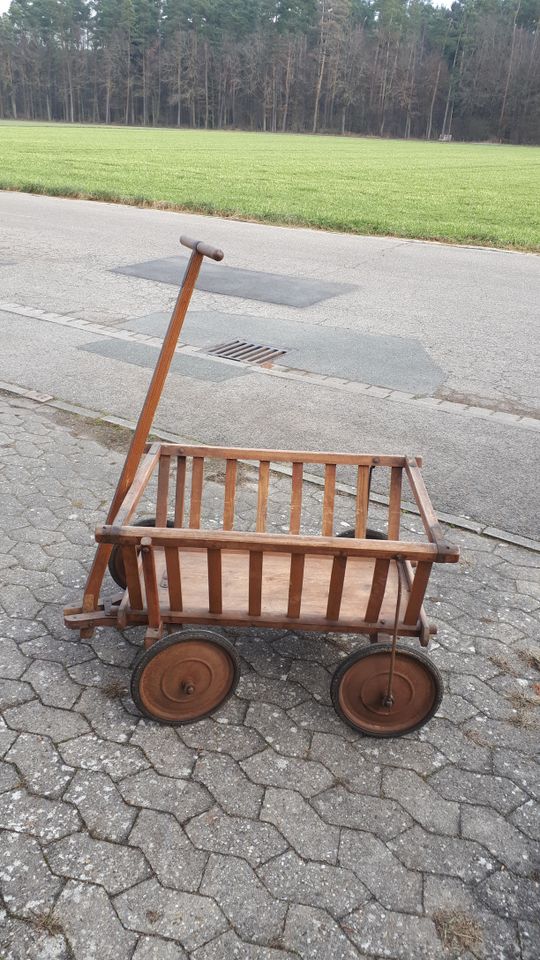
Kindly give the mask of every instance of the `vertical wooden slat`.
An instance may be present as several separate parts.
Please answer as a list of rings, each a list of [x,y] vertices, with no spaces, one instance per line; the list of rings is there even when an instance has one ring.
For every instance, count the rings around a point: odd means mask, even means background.
[[[411,587],[410,594],[403,622],[407,625],[415,625],[418,620],[432,566],[432,563],[427,561],[420,561],[417,565],[413,581]]]
[[[364,619],[369,623],[374,623],[378,621],[383,600],[386,588],[390,564],[390,559],[377,559],[375,563],[371,590],[367,605]]]
[[[168,509],[168,499],[170,468],[170,456],[162,455],[159,460],[156,513],[156,527],[163,527],[167,525]]]
[[[291,559],[287,616],[291,618],[298,618],[300,615],[304,570],[305,554],[292,554]]]
[[[122,557],[124,565],[125,574],[130,606],[134,610],[143,610],[143,604],[140,580],[138,559],[136,547],[129,545],[122,546]]]
[[[186,467],[186,456],[179,456],[177,459],[177,471],[176,480],[175,503],[174,525],[181,528],[183,524],[184,511],[185,493]]]
[[[151,628],[159,628],[161,620],[160,615],[159,595],[156,572],[154,552],[150,538],[143,538],[141,541],[141,548],[143,571],[145,585],[148,626]]]
[[[388,524],[388,540],[398,540],[400,535],[401,494],[402,486],[402,467],[391,467],[391,475],[389,501]]]
[[[249,589],[248,612],[250,616],[260,616],[261,612],[262,579],[263,557],[263,551],[250,551],[249,556]]]
[[[324,497],[323,502],[322,531],[322,536],[332,536],[333,533],[334,519],[335,487],[336,483],[336,464],[326,464],[325,469]]]
[[[337,621],[339,618],[347,560],[347,555],[338,555],[333,558],[332,570],[330,579],[326,617],[329,620]]]
[[[181,578],[179,556],[179,550],[176,546],[165,547],[165,554],[170,608],[174,611],[182,611],[183,607],[181,583]]]
[[[257,515],[256,522],[256,532],[265,532],[266,528],[267,509],[269,486],[269,475],[270,465],[269,461],[260,461],[259,468],[258,493]]]
[[[192,476],[191,491],[190,514],[189,524],[192,529],[200,529],[202,495],[204,464],[204,458],[200,457],[194,457],[192,463]]]
[[[207,551],[208,577],[209,607],[209,613],[222,614],[222,574],[221,549],[209,549]]]
[[[232,530],[234,523],[234,512],[236,488],[237,466],[237,461],[233,459],[227,459],[226,464],[225,480],[224,501],[223,530]]]
[[[356,507],[355,534],[355,538],[365,538],[368,510],[369,488],[369,467],[365,466],[359,466],[357,480]]]
[[[290,523],[290,534],[299,534],[300,530],[303,486],[303,463],[294,461],[292,469],[292,483],[291,500]]]

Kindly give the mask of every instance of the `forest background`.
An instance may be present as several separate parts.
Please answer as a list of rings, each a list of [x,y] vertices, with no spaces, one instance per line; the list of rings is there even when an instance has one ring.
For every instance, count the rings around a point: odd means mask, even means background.
[[[158,0],[14,0],[0,20],[0,118],[12,119],[282,132],[314,132],[432,139],[491,140],[525,144],[540,143],[540,0],[458,0],[448,10],[418,0]]]

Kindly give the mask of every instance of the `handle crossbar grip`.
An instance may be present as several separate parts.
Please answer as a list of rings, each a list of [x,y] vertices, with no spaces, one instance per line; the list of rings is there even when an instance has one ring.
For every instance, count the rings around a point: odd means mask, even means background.
[[[224,254],[222,250],[214,247],[202,241],[197,241],[189,237],[182,235],[180,238],[180,243],[202,255],[210,258],[216,261],[220,261],[224,258]]]

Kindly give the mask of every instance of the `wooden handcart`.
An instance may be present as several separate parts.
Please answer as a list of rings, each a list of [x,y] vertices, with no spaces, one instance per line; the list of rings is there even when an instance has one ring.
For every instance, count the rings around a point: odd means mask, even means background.
[[[87,638],[96,626],[146,626],[144,647],[132,672],[132,698],[145,716],[168,724],[191,723],[216,711],[234,691],[239,677],[238,655],[228,637],[206,627],[267,627],[320,632],[367,634],[371,641],[342,661],[331,682],[331,696],[338,714],[356,730],[378,737],[404,735],[424,725],[436,711],[442,698],[442,679],[425,652],[396,642],[398,637],[418,638],[424,648],[435,629],[426,619],[423,601],[433,563],[457,562],[460,552],[446,541],[425,489],[418,457],[195,446],[161,442],[146,443],[203,257],[221,260],[223,253],[203,243],[180,238],[192,252],[160,354],[105,525],[96,528],[97,549],[80,606],[65,608],[65,624]],[[276,534],[266,532],[271,463],[291,466],[289,532]],[[356,474],[355,527],[347,538],[333,535],[337,471],[344,466]],[[324,482],[319,536],[301,535],[303,475],[309,469],[323,470]],[[256,467],[257,493],[252,532],[235,530],[235,507],[240,461]],[[388,536],[382,539],[367,528],[371,471],[376,468],[389,476]],[[205,474],[216,462],[225,471],[220,529],[201,529]],[[406,477],[424,523],[424,542],[400,541],[402,482]],[[134,522],[137,507],[155,486],[154,516]],[[123,591],[106,601],[99,596],[106,568]]]

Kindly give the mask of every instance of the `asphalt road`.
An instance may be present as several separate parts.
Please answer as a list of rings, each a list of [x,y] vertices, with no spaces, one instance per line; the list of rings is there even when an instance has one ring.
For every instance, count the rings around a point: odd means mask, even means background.
[[[224,330],[246,336],[252,328],[260,341],[290,348],[289,365],[373,384],[530,417],[538,416],[538,304],[540,300],[540,259],[534,255],[283,228],[88,202],[0,193],[0,287],[1,379],[101,411],[135,420],[150,376],[156,348],[145,347],[140,353],[120,341],[13,313],[5,304],[41,309],[105,324],[111,330],[152,329],[152,315],[171,309],[176,289],[169,284],[113,272],[116,268],[178,255],[178,236],[185,232],[224,247],[229,292],[197,291],[186,336],[194,346]],[[538,537],[536,487],[540,433],[517,425],[461,415],[441,408],[402,403],[310,381],[285,380],[240,368],[222,376],[210,359],[181,364],[171,377],[156,419],[160,427],[197,440],[223,443],[424,454],[425,474],[436,507],[527,536]],[[232,268],[276,275],[275,281],[261,279],[261,291],[314,288],[323,281],[336,285],[337,294],[305,308],[253,298],[230,295],[236,281]]]

